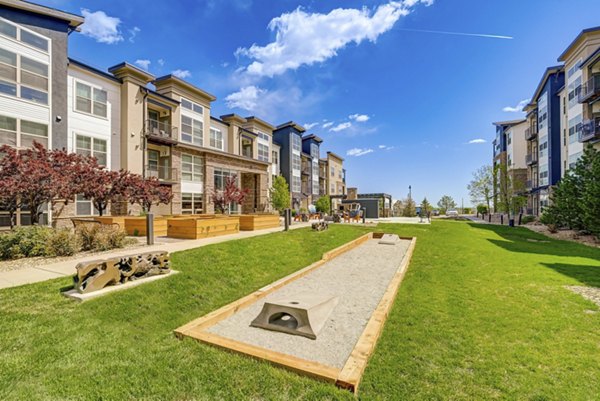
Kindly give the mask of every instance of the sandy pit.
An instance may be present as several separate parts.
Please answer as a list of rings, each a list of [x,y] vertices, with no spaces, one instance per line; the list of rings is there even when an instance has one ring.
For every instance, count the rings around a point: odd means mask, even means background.
[[[290,283],[205,330],[223,337],[338,368],[343,368],[371,316],[389,285],[410,245],[411,240],[400,240],[394,245],[378,244],[379,239],[371,239],[357,247],[329,261],[307,275]],[[311,292],[339,297],[339,302],[315,340],[299,336],[251,327],[250,323],[260,312],[265,302],[289,298],[297,294]]]

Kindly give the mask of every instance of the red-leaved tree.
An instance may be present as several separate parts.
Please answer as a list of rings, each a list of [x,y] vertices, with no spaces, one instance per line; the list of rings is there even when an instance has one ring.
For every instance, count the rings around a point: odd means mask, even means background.
[[[130,203],[140,205],[145,213],[149,213],[153,205],[167,204],[171,202],[173,196],[171,188],[167,186],[161,185],[159,180],[155,177],[143,178],[142,176],[135,174],[131,174],[129,178],[129,193],[128,197]]]
[[[118,201],[124,198],[127,199],[130,193],[129,183],[131,174],[126,170],[114,171],[110,171],[102,168],[97,170],[94,176],[94,180],[86,184],[82,189],[81,193],[86,199],[91,199],[94,206],[98,211],[99,215],[103,216],[110,203]]]
[[[102,168],[94,157],[81,155],[74,153],[70,153],[64,150],[54,150],[49,152],[51,165],[54,172],[54,188],[55,192],[52,204],[53,216],[56,218],[60,217],[64,209],[69,203],[73,202],[78,194],[82,194],[90,182],[94,182]]]
[[[22,193],[23,189],[22,182],[19,178],[21,159],[19,153],[13,148],[7,145],[0,147],[0,152],[3,156],[0,160],[0,209],[9,213],[10,227],[13,228],[16,223],[15,218],[17,210],[22,207]]]
[[[250,191],[247,189],[242,189],[238,187],[236,182],[237,180],[235,175],[226,178],[225,185],[223,190],[214,190],[211,196],[211,200],[214,204],[215,210],[223,214],[229,213],[229,205],[233,203],[236,204],[241,205]]]

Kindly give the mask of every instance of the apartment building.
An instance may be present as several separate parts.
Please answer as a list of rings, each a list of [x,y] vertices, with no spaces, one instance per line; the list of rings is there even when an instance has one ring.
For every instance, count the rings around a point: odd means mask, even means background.
[[[346,173],[343,167],[344,158],[332,152],[328,151],[326,160],[327,166],[327,185],[326,183],[327,194],[332,198],[332,210],[338,210],[342,203],[342,199],[346,196]]]
[[[171,204],[157,207],[155,214],[194,214],[215,212],[210,195],[216,190],[222,190],[228,177],[235,177],[238,185],[249,192],[243,205],[230,204],[230,213],[248,213],[268,209],[268,189],[272,178],[271,170],[272,125],[256,117],[243,117],[233,114],[225,115],[218,118],[211,115],[211,103],[216,100],[214,96],[173,75],[168,75],[156,78],[151,74],[127,63],[122,63],[108,69],[121,83],[121,120],[120,157],[121,167],[145,177],[155,177],[164,185],[171,186],[174,197]],[[120,214],[129,212],[121,209]],[[156,88],[150,90],[150,83]]]
[[[598,101],[600,97],[600,27],[595,27],[582,31],[559,57],[559,61],[564,63],[566,74],[565,80],[568,93],[568,107],[566,107],[567,114],[569,139],[566,145],[567,163],[567,168],[571,168],[581,155],[585,144],[592,144],[600,149],[600,105]]]
[[[69,106],[68,99],[67,57],[68,35],[84,22],[83,17],[22,1],[12,0],[1,0],[0,5],[0,145],[6,144],[20,148],[30,147],[34,140],[48,147],[67,148],[69,134],[67,120]],[[18,210],[16,217],[17,224],[29,224],[30,214],[25,210]],[[0,213],[0,226],[9,226],[9,220],[5,214]],[[52,216],[51,210],[44,210],[41,222],[47,222]]]
[[[532,97],[531,103],[526,106],[528,128],[525,136],[527,140],[527,186],[529,191],[527,205],[527,212],[534,215],[539,215],[543,207],[549,204],[551,187],[556,184],[564,173],[563,157],[566,132],[563,125],[565,120],[565,75],[563,66],[554,66],[546,69]]]
[[[506,171],[513,188],[517,191],[524,192],[526,187],[527,176],[526,159],[526,152],[527,146],[525,138],[525,133],[528,127],[526,119],[497,122],[493,123],[496,128],[496,136],[493,142],[493,168],[497,173],[495,176],[493,200],[496,210],[499,199],[499,186],[503,178],[499,175],[504,173],[502,166],[506,166]]]

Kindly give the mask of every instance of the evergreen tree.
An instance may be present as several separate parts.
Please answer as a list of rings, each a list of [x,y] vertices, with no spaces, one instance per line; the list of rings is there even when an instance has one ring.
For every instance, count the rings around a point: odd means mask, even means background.
[[[581,183],[583,188],[581,197],[582,207],[582,222],[585,229],[600,239],[600,153],[591,147],[593,146],[588,146],[582,157],[578,162],[576,167],[580,175]]]
[[[411,198],[407,198],[404,202],[404,206],[402,214],[403,217],[415,217],[416,215],[416,205],[413,199]]]
[[[289,188],[288,184],[283,176],[280,175],[275,177],[273,182],[273,186],[270,190],[270,194],[271,202],[273,208],[281,212],[283,210],[290,207],[290,195]]]
[[[421,203],[421,215],[423,216],[427,216],[428,212],[430,212],[432,208],[426,197],[425,197]]]

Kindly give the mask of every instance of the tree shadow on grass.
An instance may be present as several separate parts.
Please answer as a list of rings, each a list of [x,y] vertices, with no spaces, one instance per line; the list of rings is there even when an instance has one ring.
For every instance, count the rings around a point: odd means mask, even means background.
[[[511,252],[559,256],[588,258],[600,261],[600,248],[595,248],[570,241],[558,240],[550,238],[522,227],[512,227],[484,224],[468,223],[472,228],[483,229],[491,231],[503,238],[503,240],[492,239],[488,239],[489,242]]]
[[[557,263],[543,263],[541,264],[561,274],[575,279],[584,285],[588,286],[599,287],[600,289],[600,266],[586,265],[580,265]]]

